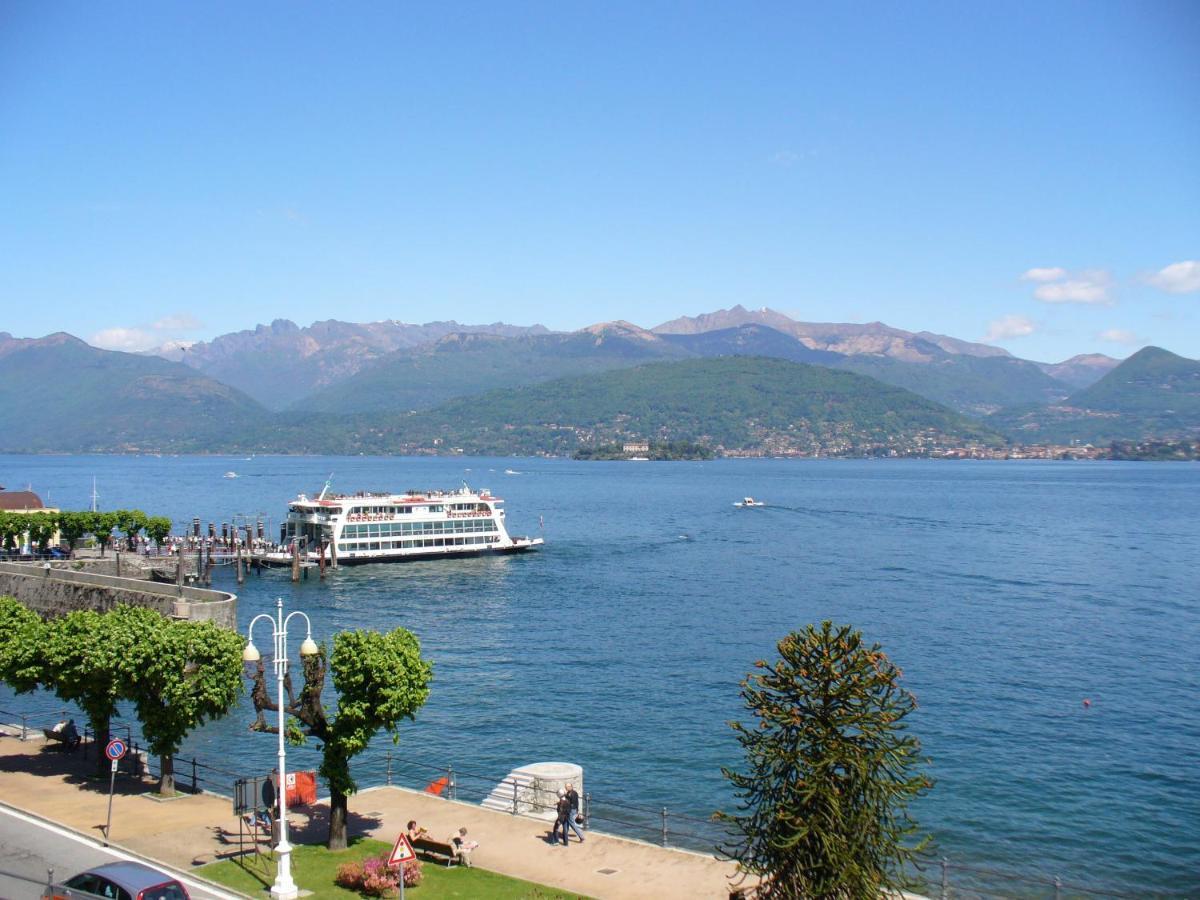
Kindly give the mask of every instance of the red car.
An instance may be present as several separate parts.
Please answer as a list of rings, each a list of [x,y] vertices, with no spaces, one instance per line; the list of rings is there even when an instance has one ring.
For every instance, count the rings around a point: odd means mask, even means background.
[[[42,895],[43,900],[93,900],[98,897],[107,900],[191,900],[184,886],[170,875],[138,862],[119,861],[102,865],[79,874],[61,883],[48,887]]]

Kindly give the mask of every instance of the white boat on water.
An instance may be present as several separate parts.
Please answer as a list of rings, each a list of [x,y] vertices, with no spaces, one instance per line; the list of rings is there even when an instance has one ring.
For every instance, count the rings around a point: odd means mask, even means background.
[[[765,502],[756,500],[752,497],[744,497],[742,500],[733,504],[736,507],[746,508],[753,507],[762,507],[766,505]]]
[[[290,504],[287,517],[281,528],[281,543],[286,547],[295,547],[302,561],[319,562],[323,554],[327,563],[346,564],[528,552],[543,545],[543,538],[511,537],[506,530],[503,501],[485,488],[476,492],[466,485],[456,491],[409,491],[403,494],[360,492],[353,494],[333,494],[327,484],[318,497],[311,499],[302,494]],[[267,554],[262,559],[269,564],[291,564],[292,552],[286,550]]]
[[[233,479],[238,477],[237,473],[233,471],[227,471],[223,476],[224,478],[229,479]]]

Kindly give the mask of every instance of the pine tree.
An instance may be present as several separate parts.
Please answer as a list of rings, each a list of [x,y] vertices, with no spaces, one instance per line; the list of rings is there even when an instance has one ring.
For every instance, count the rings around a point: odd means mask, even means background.
[[[723,769],[740,799],[739,814],[717,813],[716,818],[730,826],[731,839],[720,851],[738,862],[744,874],[760,879],[759,898],[878,898],[884,890],[909,887],[903,868],[919,854],[929,838],[916,838],[917,827],[907,814],[907,804],[933,784],[915,769],[920,762],[920,741],[905,732],[905,719],[916,707],[915,697],[898,684],[902,673],[876,645],[865,647],[860,631],[826,622],[786,636],[777,645],[781,659],[771,665],[761,659],[742,683],[742,696],[757,725],[731,723],[746,754],[747,774]]]

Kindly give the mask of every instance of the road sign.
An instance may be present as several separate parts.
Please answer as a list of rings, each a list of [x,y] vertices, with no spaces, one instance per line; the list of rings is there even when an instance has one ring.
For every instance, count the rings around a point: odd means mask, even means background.
[[[106,756],[113,761],[119,760],[125,756],[127,752],[127,747],[124,741],[118,738],[109,741],[105,749]]]
[[[399,866],[408,861],[416,859],[416,855],[406,833],[401,832],[396,841],[388,861],[388,866]]]
[[[118,760],[114,758],[111,762],[111,770],[114,774],[118,768]]]

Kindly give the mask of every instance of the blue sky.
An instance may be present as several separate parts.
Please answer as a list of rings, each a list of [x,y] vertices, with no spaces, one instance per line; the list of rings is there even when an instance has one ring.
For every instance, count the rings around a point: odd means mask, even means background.
[[[306,4],[290,3],[12,3],[0,7],[0,330],[31,337],[62,329],[120,350],[173,339],[203,339],[277,318],[535,323],[566,330],[617,318],[646,326],[733,305],[770,306],[806,321],[873,321],[995,342],[1022,357],[1053,361],[1087,351],[1124,356],[1148,342],[1200,356],[1200,3],[751,3]]]

